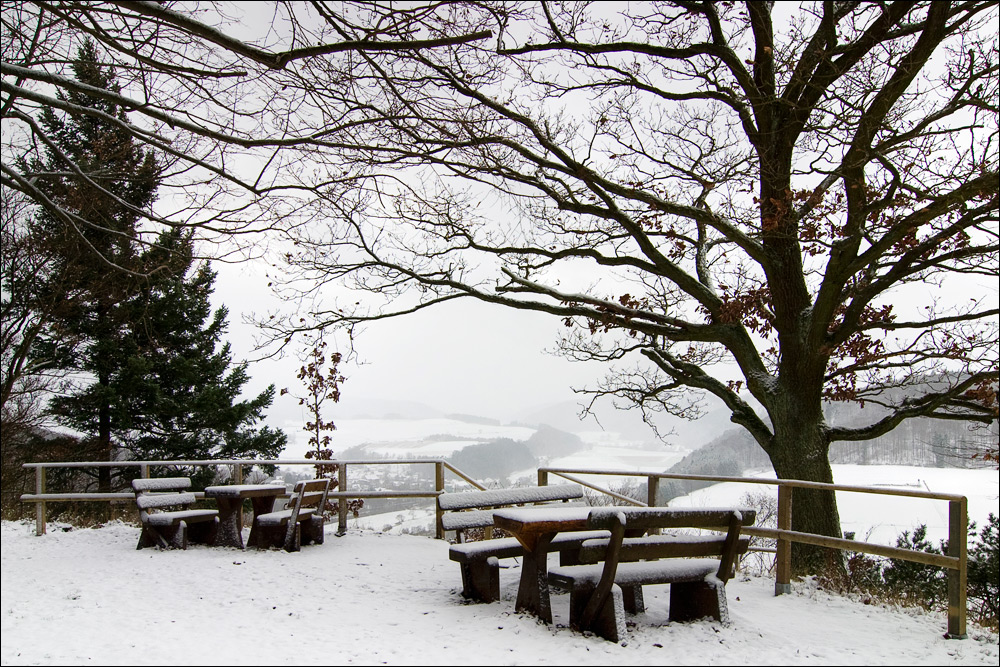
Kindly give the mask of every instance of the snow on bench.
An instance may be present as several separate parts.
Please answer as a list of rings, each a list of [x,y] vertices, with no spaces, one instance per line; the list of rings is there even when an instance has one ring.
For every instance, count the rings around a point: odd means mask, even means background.
[[[322,544],[324,540],[324,528],[325,522],[323,514],[331,482],[328,477],[297,482],[285,509],[262,514],[255,516],[251,533],[253,546],[260,548],[281,547],[290,552],[299,551],[303,544]]]
[[[219,524],[218,511],[211,509],[189,509],[197,500],[193,493],[185,492],[192,485],[189,477],[172,477],[170,478],[137,479],[132,482],[142,527],[137,549],[149,547],[186,549],[189,541],[210,544],[215,544]],[[170,507],[181,508],[174,510],[163,510]]]
[[[462,595],[469,599],[487,602],[500,600],[499,570],[499,559],[523,556],[523,548],[514,537],[492,539],[493,509],[579,500],[583,497],[582,486],[569,484],[440,494],[437,499],[443,531],[455,531],[457,543],[449,548],[449,558],[460,564],[463,583]],[[577,562],[576,552],[585,540],[610,535],[606,530],[557,535],[550,546],[550,550],[559,551],[562,563]],[[467,541],[471,532],[481,529],[484,540]]]
[[[732,575],[738,555],[747,552],[750,538],[740,536],[741,527],[755,522],[755,511],[747,508],[602,508],[591,511],[587,528],[610,530],[610,538],[588,540],[581,545],[578,555],[580,564],[562,564],[549,570],[549,584],[570,591],[570,626],[583,631],[591,631],[611,641],[623,642],[626,636],[624,612],[641,613],[644,609],[642,585],[670,584],[669,618],[672,622],[693,620],[710,616],[724,624],[729,622],[724,584]],[[723,529],[725,535],[648,535],[640,537],[625,537],[626,533],[665,528]]]

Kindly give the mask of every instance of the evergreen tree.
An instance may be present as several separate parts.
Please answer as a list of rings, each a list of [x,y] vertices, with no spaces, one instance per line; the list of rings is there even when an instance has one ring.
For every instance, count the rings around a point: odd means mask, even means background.
[[[173,231],[162,235],[157,252],[169,253],[175,263],[183,261],[185,268],[173,277],[149,282],[132,298],[128,309],[132,314],[121,337],[120,366],[115,369],[106,385],[95,383],[76,395],[54,399],[53,408],[68,424],[87,432],[94,431],[94,408],[107,401],[111,408],[110,421],[116,444],[142,459],[195,459],[251,457],[276,458],[287,443],[286,434],[268,427],[256,427],[276,393],[273,385],[250,400],[239,400],[242,388],[249,379],[246,363],[233,365],[230,344],[223,342],[227,312],[224,306],[212,312],[210,301],[216,275],[206,263],[195,267],[189,237]]]
[[[60,257],[48,288],[64,295],[69,304],[40,342],[38,353],[61,359],[63,368],[93,378],[74,393],[54,398],[50,407],[58,420],[86,434],[86,455],[108,460],[119,446],[142,458],[207,458],[213,456],[277,455],[287,440],[281,431],[254,427],[274,398],[273,386],[248,402],[236,400],[248,378],[245,364],[233,366],[228,343],[217,350],[226,327],[224,307],[212,315],[210,301],[215,275],[206,264],[194,269],[192,236],[173,228],[155,234],[143,214],[154,202],[162,168],[153,152],[138,149],[130,135],[107,117],[127,121],[125,111],[113,103],[70,91],[62,96],[81,111],[64,115],[45,109],[40,120],[56,144],[46,147],[44,159],[35,161],[39,189],[57,205],[41,210],[35,225],[39,243]],[[72,68],[78,81],[94,87],[118,91],[114,70],[101,64],[93,43],[85,41]],[[58,355],[62,340],[83,341],[72,355]],[[109,469],[100,469],[99,489],[111,490]],[[68,166],[67,157],[84,172],[75,174]],[[86,113],[87,109],[103,112],[101,117]]]

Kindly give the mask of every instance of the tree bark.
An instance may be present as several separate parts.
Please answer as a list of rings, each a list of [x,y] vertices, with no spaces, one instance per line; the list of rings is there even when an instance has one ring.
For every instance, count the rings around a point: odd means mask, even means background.
[[[813,419],[789,419],[775,429],[777,434],[768,452],[778,479],[795,479],[824,483],[834,483],[829,457],[830,442],[826,434],[826,425],[821,416]],[[795,488],[792,493],[792,530],[806,532],[835,537],[842,537],[840,521],[835,492],[820,490]],[[793,543],[792,550],[792,570],[794,574],[815,573],[834,567],[841,568],[840,552],[817,546]]]

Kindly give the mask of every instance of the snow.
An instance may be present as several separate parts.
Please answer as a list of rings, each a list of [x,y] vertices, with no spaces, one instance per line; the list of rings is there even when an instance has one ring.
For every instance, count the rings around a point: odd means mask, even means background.
[[[455,510],[498,505],[521,504],[582,498],[583,494],[582,488],[578,485],[562,485],[555,484],[539,487],[538,486],[453,493],[444,494],[437,499],[442,510]]]
[[[774,598],[771,578],[735,578],[727,587],[732,626],[726,628],[710,620],[686,624],[666,624],[667,586],[647,588],[647,612],[635,619],[625,647],[567,628],[568,595],[553,595],[554,627],[513,610],[519,568],[501,569],[502,600],[492,604],[466,604],[461,597],[459,566],[448,559],[448,543],[431,538],[354,529],[337,538],[329,525],[325,544],[304,547],[299,553],[193,546],[186,551],[135,550],[139,528],[116,522],[97,529],[74,529],[50,523],[48,535],[35,537],[31,523],[2,522],[2,607],[0,661],[3,665],[96,664],[116,665],[341,664],[437,665],[773,664],[998,665],[998,640],[970,626],[969,640],[944,640],[945,614],[871,605],[823,592],[811,581],[794,584],[792,594]]]

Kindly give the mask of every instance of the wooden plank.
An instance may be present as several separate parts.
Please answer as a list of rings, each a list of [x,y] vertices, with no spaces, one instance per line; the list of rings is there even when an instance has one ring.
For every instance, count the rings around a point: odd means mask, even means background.
[[[439,495],[435,492],[425,491],[336,491],[338,492],[331,491],[327,497],[341,499],[364,498],[433,498]]]
[[[126,492],[116,493],[73,493],[33,494],[22,494],[20,497],[21,502],[33,502],[37,503],[69,501],[127,501],[132,502],[135,498],[135,494]]]
[[[968,521],[967,500],[963,498],[958,501],[950,501],[949,506],[949,536],[948,555],[958,560],[959,567],[948,571],[948,638],[966,639],[967,593],[967,525]]]
[[[538,487],[519,487],[515,488],[440,494],[438,498],[438,503],[443,510],[475,509],[500,506],[578,499],[583,497],[583,489],[577,485],[557,485]]]
[[[960,565],[959,558],[948,556],[915,551],[839,538],[768,528],[757,527],[745,529],[745,533],[764,537],[779,538],[779,552],[782,542],[798,542],[849,551],[865,553],[952,569],[958,569]]]

